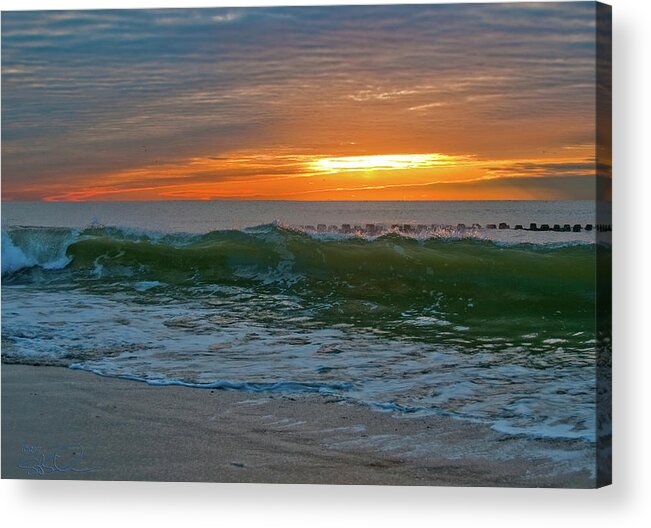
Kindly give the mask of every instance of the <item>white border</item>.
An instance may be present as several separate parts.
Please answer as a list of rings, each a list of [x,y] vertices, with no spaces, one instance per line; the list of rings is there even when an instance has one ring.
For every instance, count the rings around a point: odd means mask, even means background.
[[[649,325],[649,271],[651,261],[647,237],[650,206],[648,144],[651,33],[649,0],[612,0],[614,20],[614,346],[614,443],[615,447],[614,486],[600,490],[558,490],[467,488],[436,488],[212,484],[0,481],[0,516],[12,526],[92,526],[97,528],[135,525],[154,526],[228,526],[334,527],[351,525],[385,527],[400,525],[510,527],[643,526],[651,519],[649,402],[647,388],[651,374],[651,351],[646,330]],[[169,0],[0,0],[0,10],[159,7],[201,7],[263,5],[303,5],[342,4],[335,1],[307,1]],[[355,0],[355,4],[390,2]]]

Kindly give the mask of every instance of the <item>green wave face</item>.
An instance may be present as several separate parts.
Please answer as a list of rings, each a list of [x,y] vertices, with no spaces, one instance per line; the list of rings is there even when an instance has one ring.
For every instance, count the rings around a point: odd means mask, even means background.
[[[153,236],[106,228],[84,230],[67,248],[65,254],[69,262],[59,273],[78,285],[93,288],[127,288],[137,281],[157,281],[181,295],[187,287],[196,295],[197,287],[212,285],[243,287],[261,295],[282,293],[295,296],[323,324],[345,323],[416,335],[446,334],[455,328],[487,336],[550,335],[594,332],[598,258],[605,277],[610,274],[610,249],[592,244],[559,247],[524,245],[507,246],[474,239],[415,239],[389,235],[374,239],[352,238],[321,239],[272,226],[246,231],[224,231],[198,235],[171,235]],[[49,230],[49,237],[65,240],[68,234]]]

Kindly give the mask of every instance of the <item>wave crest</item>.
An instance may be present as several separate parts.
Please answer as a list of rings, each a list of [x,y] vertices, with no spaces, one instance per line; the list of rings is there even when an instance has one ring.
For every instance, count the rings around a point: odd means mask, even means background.
[[[409,295],[436,286],[439,291],[455,291],[470,295],[485,290],[547,292],[552,293],[593,292],[597,251],[594,244],[507,244],[472,238],[447,237],[438,235],[426,238],[415,238],[392,232],[375,237],[313,234],[273,224],[240,230],[215,231],[204,234],[159,233],[112,227],[91,227],[81,230],[62,228],[15,228],[2,230],[2,274],[7,277],[21,274],[25,269],[66,270],[99,278],[129,277],[141,281],[162,281],[168,284],[212,283],[242,285],[257,283],[282,287],[309,287],[320,293],[336,288],[341,292],[346,288],[366,288],[365,298],[391,293],[398,296]],[[609,254],[610,248],[601,248]]]

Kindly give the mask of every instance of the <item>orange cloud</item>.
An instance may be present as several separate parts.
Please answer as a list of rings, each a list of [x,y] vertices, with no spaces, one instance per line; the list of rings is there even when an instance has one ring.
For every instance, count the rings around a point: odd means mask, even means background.
[[[185,199],[275,199],[298,200],[416,199],[508,199],[531,198],[537,180],[562,177],[583,177],[594,175],[594,158],[586,157],[584,150],[572,148],[563,151],[578,155],[551,158],[493,160],[479,159],[469,155],[451,155],[439,153],[381,154],[346,156],[299,154],[284,150],[258,153],[239,151],[220,156],[195,157],[171,163],[146,165],[141,167],[88,177],[81,181],[96,181],[92,187],[59,183],[44,191],[46,201]]]

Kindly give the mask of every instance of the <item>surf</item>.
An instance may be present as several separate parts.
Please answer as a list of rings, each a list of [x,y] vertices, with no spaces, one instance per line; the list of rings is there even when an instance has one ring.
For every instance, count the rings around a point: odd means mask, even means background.
[[[179,288],[218,285],[298,295],[334,318],[352,319],[367,317],[371,311],[374,317],[390,319],[405,311],[413,311],[415,321],[426,323],[441,314],[450,315],[443,320],[467,326],[469,322],[529,319],[539,325],[541,319],[556,320],[565,327],[574,320],[586,321],[594,318],[597,283],[609,276],[611,248],[594,244],[505,244],[469,237],[440,237],[416,238],[393,233],[375,237],[349,236],[320,236],[277,225],[266,225],[243,230],[214,231],[205,234],[161,233],[109,227],[92,227],[80,230],[57,228],[17,228],[3,231],[3,280],[7,283],[55,279],[88,286],[104,284],[131,287],[135,284],[162,284]],[[140,288],[143,295],[150,288]]]

